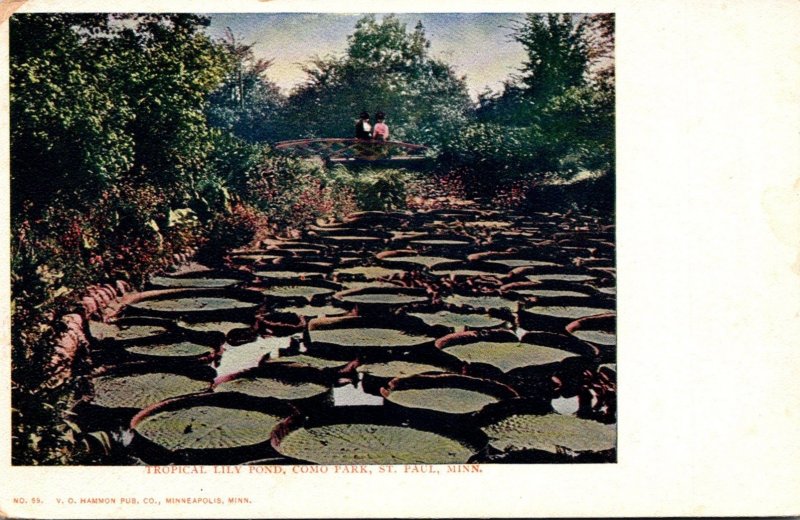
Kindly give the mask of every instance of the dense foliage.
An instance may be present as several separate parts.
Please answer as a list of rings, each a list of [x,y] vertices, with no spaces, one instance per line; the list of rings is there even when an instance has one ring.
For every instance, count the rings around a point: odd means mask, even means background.
[[[545,173],[555,173],[562,177],[569,177],[582,170],[601,171],[604,175],[613,176],[614,135],[613,15],[582,16],[551,14],[547,15],[531,14],[514,27],[513,37],[525,48],[527,59],[519,73],[508,79],[500,93],[485,92],[481,95],[475,117],[463,131],[447,139],[441,159],[449,164],[468,167],[480,182],[481,188],[504,185],[536,172],[540,181]]]

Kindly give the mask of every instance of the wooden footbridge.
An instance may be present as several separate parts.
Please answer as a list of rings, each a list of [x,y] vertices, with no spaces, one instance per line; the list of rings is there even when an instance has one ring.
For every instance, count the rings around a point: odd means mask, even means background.
[[[428,149],[426,146],[397,141],[378,141],[350,138],[319,138],[282,141],[275,144],[274,148],[299,155],[306,156],[320,156],[328,163],[370,163],[374,162],[397,163],[420,161],[428,158],[425,153]]]

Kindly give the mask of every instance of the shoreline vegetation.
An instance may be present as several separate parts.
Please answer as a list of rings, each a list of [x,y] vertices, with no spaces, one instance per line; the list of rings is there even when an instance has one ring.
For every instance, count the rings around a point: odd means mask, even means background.
[[[86,393],[87,375],[93,368],[85,341],[86,319],[125,293],[141,289],[149,279],[191,259],[211,268],[224,268],[231,251],[277,238],[297,238],[311,225],[340,221],[353,212],[453,207],[468,199],[482,206],[517,212],[569,211],[614,218],[614,15],[530,15],[510,29],[510,36],[524,46],[529,58],[498,92],[486,92],[473,104],[464,82],[446,62],[431,57],[423,25],[408,28],[393,16],[367,16],[356,22],[343,55],[317,58],[306,65],[307,81],[286,95],[269,78],[271,62],[254,58],[252,47],[231,34],[214,41],[203,32],[207,18],[188,14],[14,14],[10,22],[12,370],[12,460],[19,465],[96,464],[106,460],[112,442],[108,431],[85,431],[75,420],[73,406]],[[285,139],[350,136],[353,120],[365,106],[385,109],[393,138],[430,147],[433,166],[422,172],[372,167],[350,169],[277,153],[269,144]]]

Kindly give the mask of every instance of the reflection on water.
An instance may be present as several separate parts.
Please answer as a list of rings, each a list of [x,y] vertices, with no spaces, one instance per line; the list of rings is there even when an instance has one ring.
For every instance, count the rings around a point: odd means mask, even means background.
[[[383,405],[383,398],[379,396],[374,396],[363,391],[361,383],[357,385],[348,384],[344,386],[333,388],[334,406],[379,405]]]
[[[263,356],[269,353],[271,358],[277,357],[279,348],[286,348],[289,343],[289,338],[271,337],[259,337],[256,341],[237,346],[232,346],[226,343],[223,347],[223,351],[219,364],[216,368],[218,376],[223,376],[249,368],[256,367]]]
[[[552,400],[551,403],[555,411],[560,414],[565,415],[570,415],[574,414],[578,411],[579,403],[578,398],[576,395],[575,397],[567,398],[560,397]]]

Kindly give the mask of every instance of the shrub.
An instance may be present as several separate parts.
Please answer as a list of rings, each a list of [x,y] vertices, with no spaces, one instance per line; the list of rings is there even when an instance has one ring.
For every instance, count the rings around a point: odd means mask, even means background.
[[[358,208],[362,210],[373,210],[378,211],[405,208],[407,195],[406,188],[411,176],[406,171],[395,169],[377,169],[367,168],[356,171],[352,171],[341,165],[337,165],[330,172],[330,183],[338,190],[352,190]]]

